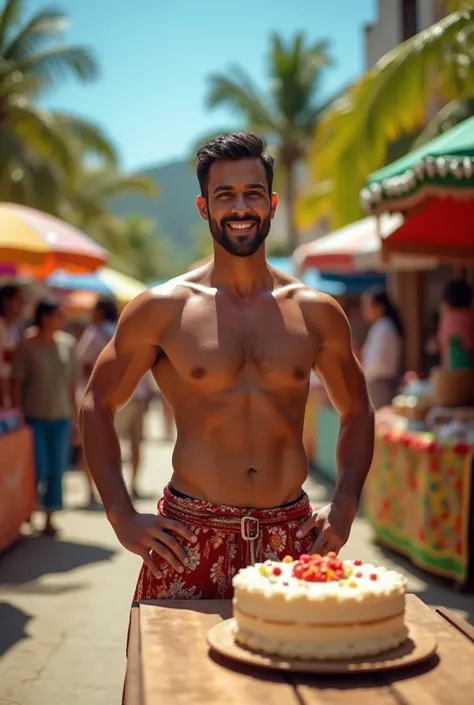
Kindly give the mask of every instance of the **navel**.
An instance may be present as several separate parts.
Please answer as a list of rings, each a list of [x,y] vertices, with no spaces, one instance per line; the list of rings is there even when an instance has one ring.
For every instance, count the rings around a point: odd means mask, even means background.
[[[305,380],[307,378],[307,374],[305,370],[301,368],[295,368],[294,371],[294,376],[296,380],[301,381]]]
[[[196,367],[191,370],[191,377],[198,380],[202,379],[206,376],[207,372],[205,368],[203,367]]]

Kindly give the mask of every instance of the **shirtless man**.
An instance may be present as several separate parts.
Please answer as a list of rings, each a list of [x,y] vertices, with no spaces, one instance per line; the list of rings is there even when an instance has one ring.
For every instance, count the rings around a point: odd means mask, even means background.
[[[197,153],[197,176],[202,190],[196,201],[201,217],[208,222],[213,241],[213,261],[138,297],[123,312],[113,340],[101,354],[86,391],[81,412],[81,426],[87,463],[101,495],[109,519],[121,544],[144,559],[134,599],[167,598],[223,598],[232,595],[232,575],[250,562],[305,553],[338,551],[348,539],[373,453],[374,418],[362,371],[352,352],[349,322],[336,302],[271,267],[265,259],[265,242],[279,201],[272,191],[273,159],[265,154],[262,140],[248,133],[236,133],[211,140]],[[127,402],[141,377],[151,369],[176,418],[177,438],[173,456],[173,475],[158,506],[158,515],[139,514],[134,508],[122,479],[120,450],[113,422],[114,411]],[[339,470],[332,503],[314,513],[302,488],[308,473],[308,462],[301,438],[311,370],[321,377],[341,420],[337,452]]]

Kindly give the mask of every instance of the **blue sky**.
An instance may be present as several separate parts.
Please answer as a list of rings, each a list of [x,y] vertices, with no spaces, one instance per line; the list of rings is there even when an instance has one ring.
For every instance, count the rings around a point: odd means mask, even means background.
[[[101,66],[101,76],[94,84],[82,85],[69,81],[46,96],[43,102],[49,107],[70,111],[97,122],[117,144],[124,169],[131,170],[184,157],[197,138],[217,128],[237,127],[236,117],[224,110],[210,112],[205,105],[207,78],[211,73],[224,71],[230,64],[237,63],[250,72],[259,85],[265,87],[265,59],[268,33],[277,31],[288,37],[303,28],[311,40],[330,39],[337,66],[328,70],[322,86],[322,96],[328,96],[364,70],[364,25],[375,18],[376,0],[241,0],[229,3],[215,0],[79,0],[57,0],[56,4],[67,12],[71,22],[64,38],[69,42],[89,45]],[[29,0],[29,10],[51,6],[51,0]]]

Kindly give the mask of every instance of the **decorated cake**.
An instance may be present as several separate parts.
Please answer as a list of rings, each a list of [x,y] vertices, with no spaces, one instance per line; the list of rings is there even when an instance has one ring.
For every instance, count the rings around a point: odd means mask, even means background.
[[[288,556],[281,562],[271,561],[253,565],[239,571],[233,580],[234,592],[233,608],[234,618],[234,638],[237,643],[252,650],[282,657],[312,660],[338,660],[380,654],[401,644],[407,637],[408,631],[405,622],[405,603],[406,581],[400,573],[356,560],[341,560],[333,552],[323,557],[316,555],[302,555],[297,561]]]

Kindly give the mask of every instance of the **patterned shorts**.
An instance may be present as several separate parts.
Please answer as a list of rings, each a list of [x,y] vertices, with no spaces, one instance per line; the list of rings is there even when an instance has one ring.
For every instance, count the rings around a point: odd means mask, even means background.
[[[140,572],[134,596],[134,601],[153,599],[228,599],[232,597],[232,579],[238,570],[254,562],[262,562],[268,559],[281,560],[286,554],[295,557],[309,552],[316,536],[312,530],[301,540],[296,539],[296,533],[300,525],[313,514],[307,495],[303,492],[300,499],[277,508],[263,509],[248,509],[216,504],[180,495],[169,485],[164,488],[164,493],[158,504],[158,513],[178,521],[189,527],[198,536],[198,542],[193,545],[176,536],[186,550],[190,563],[180,575],[165,560],[157,563],[163,576],[157,580],[144,563]]]

